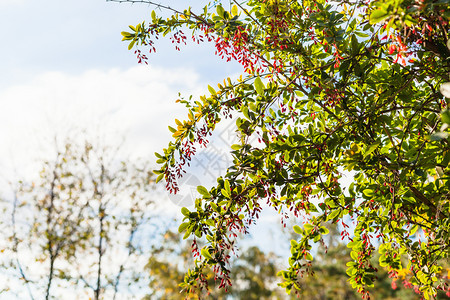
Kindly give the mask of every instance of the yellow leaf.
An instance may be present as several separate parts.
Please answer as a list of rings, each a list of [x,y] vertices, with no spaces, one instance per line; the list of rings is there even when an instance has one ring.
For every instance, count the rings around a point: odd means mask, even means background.
[[[175,132],[172,136],[175,138],[180,136],[185,132],[183,131],[179,130]]]

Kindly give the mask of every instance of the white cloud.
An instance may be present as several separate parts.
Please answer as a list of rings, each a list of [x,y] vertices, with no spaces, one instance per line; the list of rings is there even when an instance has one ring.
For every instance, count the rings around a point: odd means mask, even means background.
[[[125,70],[114,69],[107,71],[92,70],[78,76],[70,75],[60,72],[49,72],[42,74],[29,83],[13,86],[0,93],[0,129],[0,166],[10,168],[14,165],[21,172],[34,159],[41,156],[56,134],[63,137],[76,127],[89,129],[90,133],[107,135],[111,138],[119,138],[122,133],[128,135],[128,147],[136,154],[154,159],[153,151],[158,151],[169,142],[171,135],[166,126],[174,123],[174,117],[183,118],[186,114],[185,106],[175,103],[179,91],[196,94],[202,87],[195,72],[187,69],[160,69],[143,66],[138,66]]]
[[[20,5],[24,3],[26,1],[24,0],[0,0],[0,7],[9,6]]]

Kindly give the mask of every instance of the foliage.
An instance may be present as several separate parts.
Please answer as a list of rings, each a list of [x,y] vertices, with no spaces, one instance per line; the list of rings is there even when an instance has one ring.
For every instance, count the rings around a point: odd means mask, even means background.
[[[56,296],[61,297],[61,292],[72,293],[78,297],[97,299],[123,297],[128,285],[133,284],[133,294],[137,292],[140,286],[137,281],[142,278],[141,245],[136,238],[142,234],[141,228],[149,226],[153,201],[150,197],[154,186],[153,176],[146,163],[120,159],[118,147],[104,147],[86,142],[77,142],[75,138],[65,140],[63,144],[55,143],[54,159],[41,162],[42,167],[38,177],[32,182],[27,180],[12,184],[15,188],[15,199],[11,203],[11,222],[7,232],[9,242],[4,250],[10,259],[5,262],[5,273],[10,274],[9,279],[15,276],[21,279],[30,299],[50,299]],[[24,298],[23,289],[16,297]],[[14,287],[14,282],[8,285]]]
[[[364,297],[369,298],[368,288],[373,286],[378,269],[371,259],[379,251],[380,257],[378,264],[394,277],[405,268],[411,272],[409,282],[427,299],[448,288],[440,275],[442,270],[441,262],[449,257],[450,204],[449,197],[450,151],[447,128],[450,121],[448,108],[450,63],[449,22],[449,0],[378,0],[333,2],[301,0],[225,0],[206,4],[203,10],[178,10],[160,5],[156,5],[173,13],[167,20],[152,12],[149,24],[143,22],[122,33],[124,40],[130,41],[130,48],[144,46],[155,52],[154,40],[161,36],[169,36],[178,47],[187,41],[186,29],[190,30],[193,41],[213,43],[220,58],[240,62],[244,75],[236,80],[227,78],[215,88],[208,85],[208,94],[197,100],[179,100],[187,106],[188,118],[184,121],[175,120],[176,126],[170,128],[174,139],[162,153],[156,155],[161,166],[156,172],[171,192],[178,192],[177,181],[197,148],[207,146],[207,139],[221,119],[234,116],[241,143],[230,145],[234,161],[225,174],[217,179],[217,185],[209,190],[199,187],[202,198],[196,200],[193,212],[183,207],[184,220],[179,231],[207,242],[203,249],[193,252],[197,259],[193,268],[187,273],[182,287],[187,289],[207,283],[202,274],[208,265],[213,268],[222,288],[230,285],[229,251],[234,249],[233,237],[246,231],[258,216],[265,202],[281,214],[291,210],[298,218],[294,230],[300,236],[291,242],[291,255],[288,268],[279,274],[288,293],[301,289],[299,282],[302,275],[310,271],[313,245],[321,241],[328,231],[324,225],[328,222],[339,223],[342,235],[352,250],[347,270],[351,284]],[[139,61],[148,58],[137,48]],[[343,176],[351,177],[351,184],[346,184]],[[250,143],[250,138],[257,138],[258,143]]]

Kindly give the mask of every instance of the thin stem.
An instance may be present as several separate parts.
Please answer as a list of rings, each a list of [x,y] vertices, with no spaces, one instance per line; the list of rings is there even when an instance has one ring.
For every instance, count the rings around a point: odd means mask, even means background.
[[[54,247],[52,237],[53,233],[51,229],[52,215],[54,206],[55,194],[54,190],[55,188],[57,177],[56,170],[58,162],[59,156],[59,152],[55,161],[55,168],[53,171],[53,178],[51,183],[50,192],[50,201],[48,209],[46,225],[47,225],[46,231],[47,245],[47,250],[49,251],[50,261],[50,268],[48,276],[48,280],[45,299],[48,300],[50,296],[50,290],[53,278],[54,268],[54,263],[57,255],[57,251],[54,253],[52,248]]]
[[[12,216],[13,242],[14,240],[13,251],[16,255],[16,260],[15,260],[20,273],[21,277],[25,282],[27,289],[29,295],[32,300],[34,300],[34,297],[29,284],[30,280],[26,276],[21,263],[19,259],[18,252],[19,239],[17,238],[16,223],[16,216],[18,199],[16,190],[14,190],[14,198]]]

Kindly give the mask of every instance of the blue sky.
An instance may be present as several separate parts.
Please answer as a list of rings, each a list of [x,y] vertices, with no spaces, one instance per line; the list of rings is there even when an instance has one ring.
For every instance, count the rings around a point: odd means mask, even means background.
[[[152,8],[146,4],[136,4],[109,2],[102,0],[82,0],[64,1],[46,0],[42,1],[20,0],[0,0],[0,26],[3,38],[3,45],[0,49],[2,76],[0,87],[4,88],[7,85],[26,82],[44,71],[63,71],[70,74],[81,74],[87,70],[96,69],[107,70],[111,68],[128,69],[137,63],[132,52],[127,50],[125,43],[121,42],[120,32],[128,29],[128,25],[134,25],[148,19]],[[150,57],[151,65],[156,67],[173,68],[181,66],[194,69],[202,76],[213,80],[220,79],[222,74],[228,73],[232,69],[236,70],[236,66],[222,62],[213,55],[212,47],[199,46],[187,47],[180,53],[174,50],[167,40],[161,40],[158,45],[158,53]],[[173,6],[184,7],[186,1],[165,1],[172,2]]]

